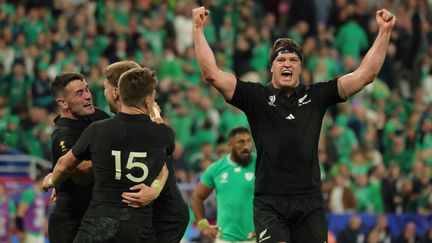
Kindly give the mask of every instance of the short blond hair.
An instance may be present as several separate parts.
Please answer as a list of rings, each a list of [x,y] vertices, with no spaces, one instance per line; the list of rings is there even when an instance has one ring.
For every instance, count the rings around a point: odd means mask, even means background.
[[[111,64],[105,68],[103,72],[105,77],[110,84],[115,87],[118,87],[119,79],[120,81],[120,76],[125,72],[132,69],[137,68],[141,68],[141,66],[137,63],[133,61],[127,60],[125,61],[116,62],[112,64]]]

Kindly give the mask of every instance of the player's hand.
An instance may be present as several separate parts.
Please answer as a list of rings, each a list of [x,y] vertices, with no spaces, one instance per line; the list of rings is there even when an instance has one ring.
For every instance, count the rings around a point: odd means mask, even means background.
[[[141,183],[130,188],[131,191],[137,191],[135,192],[123,192],[122,195],[122,202],[123,202],[129,205],[128,206],[132,207],[137,208],[145,206],[149,204],[157,198],[158,194],[155,188],[150,187],[142,183]]]
[[[55,203],[56,202],[56,198],[57,194],[55,189],[54,187],[51,193],[50,198],[50,199],[52,203]]]
[[[380,29],[387,31],[391,31],[393,28],[396,22],[396,16],[391,13],[385,9],[381,9],[376,12],[376,20],[378,25]]]
[[[164,123],[163,122],[163,121],[160,114],[161,110],[161,109],[157,102],[154,102],[153,106],[150,112],[150,117],[152,121],[158,124]]]
[[[42,188],[46,191],[48,191],[48,189],[53,188],[55,186],[52,182],[51,180],[52,174],[53,173],[49,173],[49,174],[45,176],[43,181]]]
[[[250,232],[247,237],[247,240],[252,240],[256,238],[256,232],[254,231],[252,232]]]
[[[204,235],[212,239],[217,238],[219,234],[219,232],[223,229],[220,227],[215,225],[211,225],[203,230],[202,231]]]
[[[206,23],[209,15],[209,11],[205,9],[205,7],[201,6],[203,7],[194,8],[192,11],[192,18],[194,25],[195,28],[203,28],[203,27]]]

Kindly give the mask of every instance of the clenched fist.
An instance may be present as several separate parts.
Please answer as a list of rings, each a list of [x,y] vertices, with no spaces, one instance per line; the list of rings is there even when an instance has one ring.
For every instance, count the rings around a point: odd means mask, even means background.
[[[209,15],[209,11],[205,9],[205,7],[201,6],[203,7],[194,8],[192,11],[192,17],[195,28],[202,28],[206,23]]]
[[[379,27],[381,29],[385,31],[391,31],[395,24],[396,20],[396,16],[391,13],[385,9],[381,9],[376,12],[376,20]]]

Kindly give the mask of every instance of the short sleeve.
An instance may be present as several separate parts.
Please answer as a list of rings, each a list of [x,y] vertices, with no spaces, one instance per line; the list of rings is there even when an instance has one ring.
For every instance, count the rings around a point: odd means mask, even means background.
[[[71,134],[71,133],[66,131],[62,131],[62,132],[56,135],[52,142],[53,166],[54,164],[54,167],[57,162],[58,157],[59,158],[68,152],[73,146],[74,145],[78,138],[76,135]]]
[[[254,107],[253,103],[257,96],[258,92],[259,84],[255,83],[241,81],[241,80],[237,79],[236,87],[232,99],[226,102],[238,108],[244,112],[245,112],[248,117],[252,114],[252,108]]]
[[[314,85],[318,91],[314,93],[318,98],[320,104],[324,105],[325,109],[329,107],[338,103],[344,102],[345,100],[340,97],[338,90],[337,79],[334,79],[329,81],[315,84]]]
[[[76,143],[73,147],[72,150],[73,155],[79,160],[90,160],[90,148],[94,132],[96,128],[96,123],[94,123],[85,129]]]
[[[170,156],[172,155],[175,149],[175,134],[173,130],[169,127],[167,125],[168,135],[168,140],[167,155]]]
[[[202,174],[201,178],[201,182],[209,188],[211,189],[215,187],[214,180],[216,171],[216,167],[217,163],[213,163],[212,165],[208,167],[206,171]]]

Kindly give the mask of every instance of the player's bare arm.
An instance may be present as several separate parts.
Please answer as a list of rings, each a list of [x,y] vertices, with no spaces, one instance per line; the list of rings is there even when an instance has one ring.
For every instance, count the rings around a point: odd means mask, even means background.
[[[61,157],[54,168],[52,173],[48,174],[44,179],[42,189],[47,190],[54,187],[59,183],[67,179],[72,172],[81,162],[81,160],[79,160],[73,155],[72,150],[69,150],[66,154]]]
[[[381,9],[376,12],[376,20],[379,27],[379,32],[372,46],[363,59],[359,67],[353,72],[343,76],[338,79],[338,91],[341,98],[346,99],[358,92],[370,83],[372,83],[378,74],[383,64],[388,47],[392,30],[396,21],[396,16],[385,9]]]
[[[69,176],[76,184],[81,185],[88,185],[92,183],[93,182],[92,163],[90,160],[84,160],[86,161],[82,161],[74,170],[73,169]]]
[[[134,186],[129,189],[135,192],[126,192],[122,193],[122,202],[127,203],[131,207],[137,208],[142,207],[147,205],[156,199],[159,195],[166,183],[169,173],[168,169],[165,163],[160,172],[158,176],[152,183],[150,187],[142,183]]]
[[[218,68],[214,54],[209,45],[204,35],[204,27],[206,23],[209,16],[209,11],[202,7],[192,9],[193,29],[195,52],[196,57],[200,66],[201,71],[203,78],[213,86],[223,95],[226,100],[230,100],[234,93],[236,85],[236,80],[235,76],[229,73],[223,71]]]
[[[191,198],[192,208],[193,211],[196,219],[198,228],[203,231],[204,235],[205,235],[210,238],[216,238],[217,234],[218,234],[218,230],[222,230],[218,226],[214,225],[210,225],[208,221],[205,217],[205,211],[204,200],[210,195],[213,190],[209,188],[201,182],[200,182],[194,190]]]

